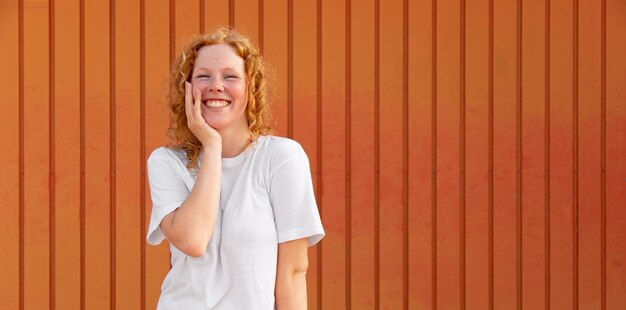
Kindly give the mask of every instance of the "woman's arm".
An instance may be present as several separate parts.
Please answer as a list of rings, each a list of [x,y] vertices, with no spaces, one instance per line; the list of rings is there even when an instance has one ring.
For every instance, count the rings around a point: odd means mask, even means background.
[[[180,207],[163,218],[160,225],[161,230],[166,238],[177,248],[187,255],[195,257],[203,255],[214,231],[215,221],[219,198],[221,183],[221,161],[222,143],[221,138],[217,131],[209,126],[201,115],[200,102],[201,95],[198,89],[192,90],[191,83],[185,82],[186,91],[185,100],[186,114],[189,128],[195,136],[199,139],[203,146],[202,150],[203,156],[194,187],[189,195]]]
[[[202,160],[193,189],[182,205],[176,210],[164,217],[160,225],[161,230],[166,238],[171,243],[178,249],[187,255],[197,257],[203,255],[210,240],[214,229],[217,209],[219,202],[219,197],[221,177],[221,150],[210,149],[204,151]]]
[[[307,309],[306,272],[308,268],[308,243],[307,238],[294,240],[285,242],[278,244],[278,250],[277,271],[275,292],[276,306],[277,310],[290,309]]]

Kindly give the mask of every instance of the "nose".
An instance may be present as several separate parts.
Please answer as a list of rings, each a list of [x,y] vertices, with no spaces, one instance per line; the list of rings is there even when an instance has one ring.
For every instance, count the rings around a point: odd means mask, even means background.
[[[214,92],[222,92],[224,89],[224,84],[222,80],[220,78],[216,77],[211,79],[210,80],[206,88],[207,91]]]

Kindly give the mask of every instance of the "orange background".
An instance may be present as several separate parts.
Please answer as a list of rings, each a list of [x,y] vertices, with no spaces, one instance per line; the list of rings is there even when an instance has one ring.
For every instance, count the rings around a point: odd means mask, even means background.
[[[154,309],[169,262],[168,246],[148,247],[144,241],[151,208],[144,163],[151,151],[164,143],[168,120],[163,101],[169,64],[189,35],[230,23],[251,35],[275,70],[277,134],[299,140],[310,157],[318,201],[327,235],[320,245],[309,249],[309,309],[602,309],[626,309],[626,56],[626,3],[622,0],[505,0],[384,0],[262,0],[176,1],[0,0],[0,92],[3,96],[0,129],[4,149],[0,154],[2,216],[0,220],[0,309],[29,309]]]

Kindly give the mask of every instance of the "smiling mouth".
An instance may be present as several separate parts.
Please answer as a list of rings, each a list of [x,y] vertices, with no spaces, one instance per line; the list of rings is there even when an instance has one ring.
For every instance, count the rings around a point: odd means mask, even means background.
[[[225,107],[230,104],[230,102],[225,100],[216,100],[210,99],[205,101],[204,102],[204,103],[207,107],[212,108],[220,108]]]

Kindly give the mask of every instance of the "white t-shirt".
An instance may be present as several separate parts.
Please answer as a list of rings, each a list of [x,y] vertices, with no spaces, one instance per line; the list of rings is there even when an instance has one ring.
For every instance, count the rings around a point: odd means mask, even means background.
[[[274,292],[276,275],[278,243],[308,237],[309,247],[323,239],[324,232],[315,201],[308,158],[301,146],[293,140],[272,136],[260,136],[254,145],[235,157],[222,159],[222,180],[219,205],[214,232],[203,256],[195,258],[186,255],[170,244],[172,266],[163,283],[157,309],[274,309]],[[185,167],[188,162],[184,151],[160,147],[153,152],[148,160],[148,174],[153,207],[147,238],[149,244],[158,245],[165,239],[159,226],[163,218],[183,203],[195,184],[196,175]]]

